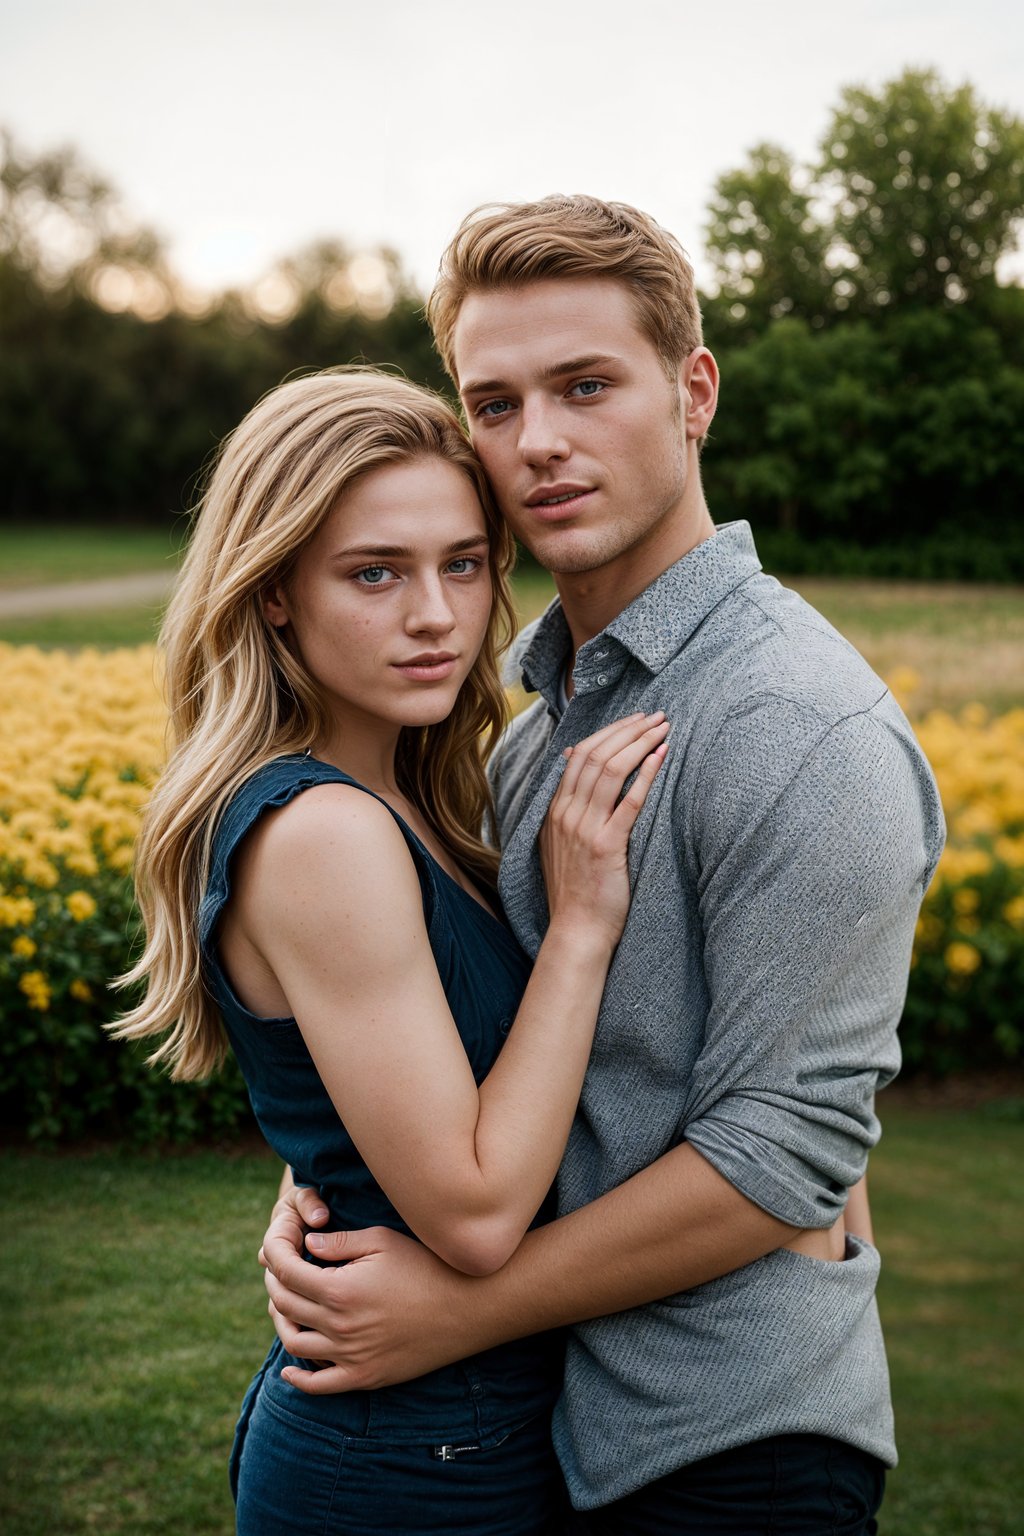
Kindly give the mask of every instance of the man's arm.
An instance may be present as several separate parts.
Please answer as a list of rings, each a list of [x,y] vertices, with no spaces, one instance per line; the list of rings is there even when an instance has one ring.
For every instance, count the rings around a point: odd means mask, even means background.
[[[296,1253],[297,1208],[285,1201],[264,1242],[263,1253],[274,1322],[289,1352],[341,1364],[315,1373],[286,1370],[286,1378],[314,1393],[374,1387],[410,1378],[503,1341],[632,1307],[715,1278],[786,1244],[841,1242],[841,1237],[820,1233],[800,1235],[746,1199],[694,1149],[684,1144],[600,1199],[570,1215],[528,1233],[508,1263],[494,1275],[474,1279],[451,1270],[421,1245],[385,1229],[323,1235],[323,1247],[309,1246],[319,1257],[340,1262],[337,1268],[319,1269]]]
[[[268,1241],[271,1294],[283,1339],[294,1352],[343,1361],[342,1369],[298,1383],[316,1391],[402,1379],[503,1339],[641,1304],[704,1283],[790,1242],[822,1257],[842,1256],[836,1220],[878,1131],[870,1105],[880,1063],[895,1060],[893,1033],[901,1006],[916,905],[937,847],[924,830],[919,776],[900,742],[877,724],[848,722],[840,741],[815,741],[770,799],[758,802],[758,782],[723,783],[726,773],[708,774],[706,818],[695,834],[705,872],[702,906],[712,1007],[705,1049],[695,1069],[684,1134],[689,1139],[620,1187],[572,1215],[530,1234],[503,1270],[486,1281],[463,1285],[393,1234],[354,1234],[322,1250],[325,1256],[357,1261],[310,1281],[288,1242]],[[725,765],[750,758],[741,739],[722,755]],[[283,1316],[316,1332],[312,1338],[290,1330]],[[735,724],[740,737],[751,729],[750,712]],[[794,1230],[821,1228],[793,1240]]]

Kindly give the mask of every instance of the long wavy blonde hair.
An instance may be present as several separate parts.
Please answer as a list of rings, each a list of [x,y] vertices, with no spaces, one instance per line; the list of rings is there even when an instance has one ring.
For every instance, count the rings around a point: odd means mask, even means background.
[[[455,415],[442,399],[399,378],[370,369],[344,369],[298,378],[268,393],[223,443],[196,513],[191,543],[163,625],[170,740],[169,762],[148,803],[136,852],[136,887],[147,936],[145,951],[119,984],[148,983],[144,1000],[109,1028],[120,1038],[165,1037],[147,1061],[166,1066],[179,1081],[205,1076],[222,1064],[228,1043],[216,1006],[205,988],[197,925],[198,908],[208,879],[212,841],[219,816],[243,782],[270,760],[310,749],[328,725],[323,700],[299,658],[263,615],[263,596],[274,582],[286,583],[298,555],[354,480],[376,468],[426,457],[440,458],[466,473],[480,499],[488,531],[494,602],[481,652],[448,718],[428,727],[402,729],[395,759],[399,787],[415,802],[451,856],[474,877],[494,881],[498,855],[478,835],[491,802],[484,769],[487,750],[508,717],[498,669],[499,651],[515,625],[508,584],[515,546],[494,505],[487,482]]]

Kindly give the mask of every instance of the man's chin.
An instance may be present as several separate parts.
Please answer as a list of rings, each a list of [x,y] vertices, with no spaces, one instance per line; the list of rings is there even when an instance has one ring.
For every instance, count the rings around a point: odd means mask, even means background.
[[[533,558],[554,577],[580,575],[603,568],[615,554],[610,555],[585,540],[576,541],[571,538],[538,542],[530,551]]]

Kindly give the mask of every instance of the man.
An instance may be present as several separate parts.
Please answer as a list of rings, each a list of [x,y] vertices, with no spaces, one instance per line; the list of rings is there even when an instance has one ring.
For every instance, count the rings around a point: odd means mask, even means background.
[[[324,1258],[360,1262],[320,1271],[298,1259],[298,1209],[314,1222],[315,1193],[285,1199],[265,1243],[272,1308],[286,1348],[310,1354],[309,1327],[333,1368],[288,1374],[304,1391],[331,1391],[404,1379],[507,1338],[573,1323],[554,1438],[572,1496],[594,1532],[869,1532],[894,1451],[885,1360],[874,1300],[877,1253],[843,1230],[843,1206],[878,1135],[872,1096],[898,1068],[897,1035],[916,913],[941,848],[943,820],[933,780],[900,710],[859,656],[805,603],[762,574],[746,524],[713,526],[700,485],[699,452],[717,407],[718,369],[703,343],[691,268],[673,239],[636,209],[585,198],[558,198],[471,215],[447,251],[428,313],[502,512],[556,582],[560,599],[522,639],[515,655],[539,701],[511,726],[493,764],[503,903],[521,943],[535,953],[547,916],[535,840],[569,748],[607,721],[638,709],[664,709],[672,724],[669,756],[632,836],[632,910],[608,982],[587,1078],[559,1178],[560,1220],[530,1233],[504,1269],[483,1280],[458,1276],[409,1239],[380,1231],[309,1238]]]

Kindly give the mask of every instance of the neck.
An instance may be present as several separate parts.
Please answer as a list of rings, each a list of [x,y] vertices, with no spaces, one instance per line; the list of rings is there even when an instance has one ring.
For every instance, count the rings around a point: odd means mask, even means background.
[[[584,644],[598,634],[662,574],[686,554],[716,532],[702,496],[691,514],[676,525],[656,530],[649,540],[617,557],[606,565],[584,572],[552,573],[571,635],[574,654]]]
[[[333,717],[327,730],[314,745],[313,752],[316,757],[338,768],[385,798],[398,793],[395,772],[395,758],[401,728],[379,720],[370,720],[346,714],[345,719]]]

